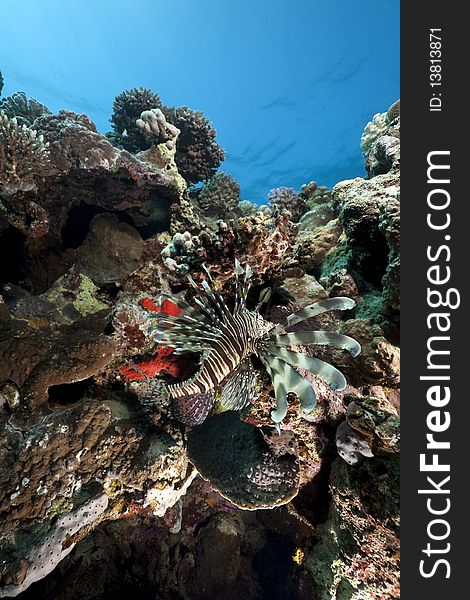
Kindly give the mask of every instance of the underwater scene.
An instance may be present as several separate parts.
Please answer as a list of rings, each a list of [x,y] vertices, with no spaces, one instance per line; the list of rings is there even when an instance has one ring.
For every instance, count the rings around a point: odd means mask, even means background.
[[[288,0],[152,0],[0,0],[0,597],[27,600],[291,600],[385,600],[399,598],[400,384],[400,160],[399,1]]]

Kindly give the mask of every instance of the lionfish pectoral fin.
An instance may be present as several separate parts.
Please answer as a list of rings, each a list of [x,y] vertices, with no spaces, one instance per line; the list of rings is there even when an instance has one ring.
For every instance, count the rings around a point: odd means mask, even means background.
[[[274,356],[290,365],[298,367],[309,371],[327,383],[332,390],[336,391],[340,391],[344,390],[347,384],[345,377],[340,371],[333,366],[319,359],[300,353],[287,350],[284,348],[278,348],[271,345],[267,351],[270,355]]]
[[[235,273],[237,278],[242,275],[243,275],[244,271],[243,267],[242,267],[240,262],[236,257],[235,259]]]
[[[280,423],[285,417],[287,413],[287,391],[284,384],[285,376],[285,368],[287,365],[278,359],[271,357],[259,356],[265,366],[270,376],[272,382],[276,400],[277,409],[271,412],[271,418],[276,423]]]
[[[215,401],[215,392],[213,391],[185,396],[174,399],[174,410],[177,417],[186,425],[191,427],[201,424],[207,417],[213,408]]]
[[[276,345],[293,345],[297,344],[304,345],[326,345],[347,350],[354,357],[360,354],[361,350],[361,346],[356,340],[351,337],[346,335],[317,330],[319,331],[294,332],[278,335],[274,335],[268,339],[268,343],[272,343]]]
[[[356,304],[354,300],[344,297],[337,297],[335,298],[329,298],[309,305],[290,315],[278,325],[276,329],[280,327],[285,329],[294,325],[295,324],[328,311],[337,310],[348,310],[353,308]]]
[[[251,367],[249,361],[245,361],[236,372],[229,376],[223,385],[219,400],[221,407],[225,410],[240,410],[252,401],[256,392],[256,377],[255,373]]]
[[[302,411],[307,414],[311,412],[315,407],[317,402],[315,392],[311,384],[291,367],[287,362],[276,358],[270,358],[270,364],[274,364],[279,371],[283,378],[283,387],[286,392],[295,394],[300,400]]]

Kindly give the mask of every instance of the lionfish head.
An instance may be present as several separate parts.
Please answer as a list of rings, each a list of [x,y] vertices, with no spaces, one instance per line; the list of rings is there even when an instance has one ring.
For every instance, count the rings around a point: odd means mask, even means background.
[[[289,349],[292,345],[326,345],[347,350],[355,357],[361,352],[360,344],[350,336],[324,331],[288,332],[289,328],[302,321],[332,310],[348,310],[355,306],[354,300],[344,297],[330,298],[311,304],[287,317],[284,321],[276,325],[264,319],[259,312],[260,306],[270,300],[270,288],[262,290],[256,310],[249,310],[246,305],[252,271],[248,265],[244,270],[236,258],[235,263],[236,291],[234,307],[230,310],[219,292],[208,268],[204,266],[206,276],[200,288],[189,274],[188,280],[195,293],[194,306],[179,298],[162,295],[158,301],[170,300],[182,310],[179,316],[170,316],[160,313],[153,313],[151,331],[158,344],[172,347],[176,353],[193,352],[202,353],[199,371],[188,380],[169,386],[169,393],[191,416],[191,424],[201,423],[210,412],[217,399],[223,410],[240,410],[256,398],[256,373],[251,363],[251,356],[256,355],[264,365],[273,385],[277,407],[270,413],[274,423],[279,424],[286,417],[289,393],[295,394],[300,400],[302,413],[309,414],[316,406],[316,394],[311,384],[297,369],[305,370],[324,380],[334,390],[343,390],[347,384],[342,373],[333,366],[317,358]]]

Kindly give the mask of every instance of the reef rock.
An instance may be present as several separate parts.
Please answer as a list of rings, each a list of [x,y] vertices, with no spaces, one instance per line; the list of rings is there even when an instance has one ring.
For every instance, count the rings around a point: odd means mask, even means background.
[[[128,210],[137,225],[144,225],[148,223],[155,205],[159,204],[166,212],[165,221],[169,222],[169,204],[180,200],[183,193],[181,181],[172,171],[140,160],[127,152],[115,148],[106,138],[97,132],[95,126],[88,117],[61,110],[57,115],[43,115],[37,118],[29,131],[47,146],[48,161],[41,169],[42,178],[38,177],[38,169],[29,167],[27,182],[15,184],[16,194],[11,182],[7,182],[9,196],[4,202],[4,218],[15,224],[19,217],[10,217],[22,211],[26,222],[31,219],[31,202],[40,207],[47,215],[50,231],[59,237],[72,207],[83,203],[111,211]]]
[[[103,403],[85,399],[74,405],[66,406],[28,425],[13,421],[3,407],[0,419],[2,457],[0,471],[0,488],[6,492],[1,502],[0,552],[2,556],[2,583],[7,584],[6,576],[14,582],[14,568],[19,569],[25,559],[33,569],[32,557],[38,569],[41,564],[41,555],[29,551],[42,543],[43,531],[60,528],[60,519],[54,526],[53,519],[56,514],[64,515],[63,522],[69,524],[75,519],[72,506],[98,489],[106,500],[100,512],[104,511],[108,504],[115,514],[126,512],[133,501],[159,515],[163,515],[169,507],[176,503],[194,477],[188,463],[180,432],[175,428],[160,432],[134,418],[126,405],[112,399]],[[20,528],[28,536],[21,545],[14,542],[10,534]],[[23,588],[7,588],[18,593]],[[89,521],[95,521],[96,513]]]
[[[46,405],[48,401],[48,392],[51,387],[85,380],[100,372],[115,358],[117,349],[114,340],[100,331],[105,326],[99,317],[78,320],[71,325],[52,327],[45,323],[32,322],[35,326],[42,325],[38,330],[23,320],[17,319],[3,322],[0,331],[0,381],[12,381],[20,388],[22,397],[21,410],[27,415],[41,405]]]
[[[143,252],[143,242],[141,236],[133,227],[126,223],[120,222],[117,216],[112,214],[99,214],[94,217],[90,224],[90,229],[87,237],[77,252],[78,258],[78,268],[97,283],[109,283],[123,280],[140,266]]]
[[[315,541],[306,548],[303,564],[315,589],[314,597],[320,600],[362,600],[366,598],[377,598],[398,599],[400,595],[399,574],[399,471],[397,459],[369,458],[358,466],[350,467],[339,457],[333,462],[330,480],[330,488],[332,496],[328,519],[315,530]]]
[[[299,233],[294,250],[294,256],[299,265],[306,270],[320,267],[328,252],[335,247],[342,233],[342,228],[339,220],[333,220],[326,225],[317,227],[312,230],[305,230]]]
[[[400,380],[400,350],[385,338],[382,330],[378,325],[374,325],[368,319],[352,319],[343,323],[340,329],[343,334],[351,336],[361,344],[362,349],[360,354],[351,361],[349,356],[344,353],[335,353],[335,364],[346,373],[350,382],[355,386],[368,385],[380,385],[392,387],[397,387]]]

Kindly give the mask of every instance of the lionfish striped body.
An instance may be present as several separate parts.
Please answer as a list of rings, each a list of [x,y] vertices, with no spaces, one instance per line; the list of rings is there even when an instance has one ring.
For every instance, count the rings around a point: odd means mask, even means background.
[[[255,394],[256,375],[251,363],[251,356],[256,355],[261,360],[272,380],[278,408],[270,414],[275,423],[280,423],[287,413],[287,395],[292,392],[299,397],[303,412],[310,413],[317,403],[312,385],[292,367],[306,369],[323,379],[334,389],[344,389],[346,382],[343,375],[334,367],[316,358],[288,350],[286,346],[296,345],[325,344],[346,349],[354,356],[360,352],[360,345],[348,336],[320,331],[293,333],[283,333],[286,329],[301,321],[330,310],[342,310],[352,308],[355,304],[353,300],[346,298],[332,298],[315,303],[291,315],[282,323],[275,325],[265,320],[257,311],[247,310],[246,302],[252,270],[248,267],[244,270],[236,259],[235,268],[237,288],[234,308],[230,311],[217,289],[209,270],[204,266],[207,277],[202,283],[202,290],[189,275],[188,279],[196,294],[194,300],[197,308],[178,298],[163,295],[158,299],[159,304],[168,299],[181,309],[181,315],[172,317],[161,313],[153,313],[150,331],[160,345],[172,347],[176,353],[193,352],[201,353],[200,367],[194,376],[184,382],[168,385],[169,395],[179,404],[181,411],[190,416],[190,424],[198,424],[209,414],[217,398],[222,408],[226,410],[239,410],[252,401]],[[262,293],[258,307],[267,299],[267,293]]]

